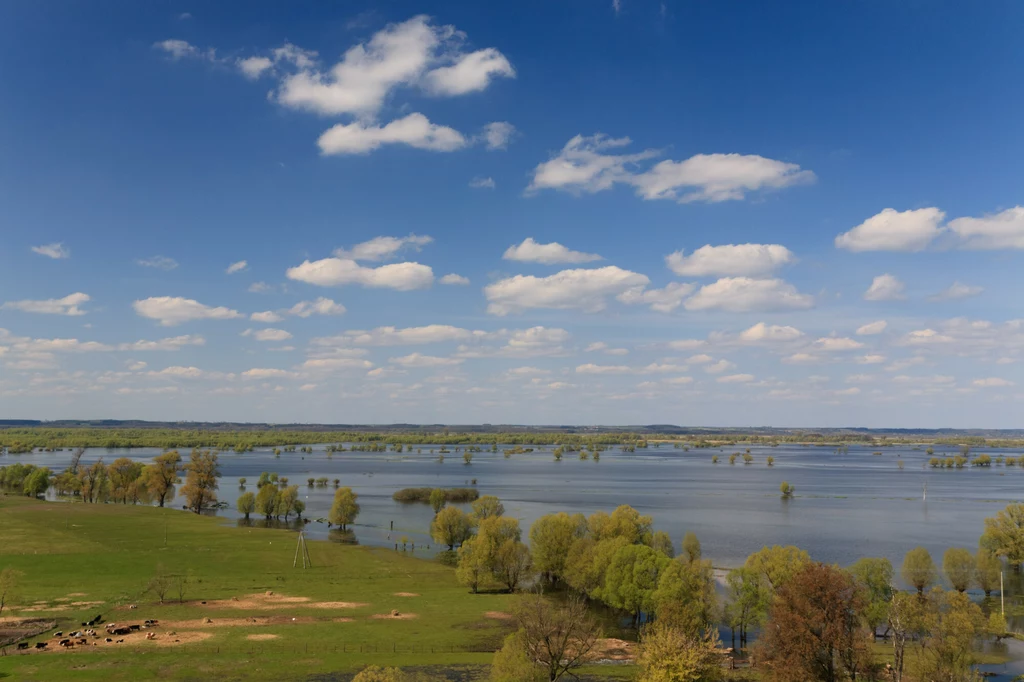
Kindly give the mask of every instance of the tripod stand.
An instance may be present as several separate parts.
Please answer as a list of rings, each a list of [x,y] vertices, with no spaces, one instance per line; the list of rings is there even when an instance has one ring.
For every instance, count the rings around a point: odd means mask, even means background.
[[[298,536],[295,557],[293,561],[293,567],[297,567],[297,563],[301,554],[304,569],[312,566],[304,536],[304,531],[299,531]]]

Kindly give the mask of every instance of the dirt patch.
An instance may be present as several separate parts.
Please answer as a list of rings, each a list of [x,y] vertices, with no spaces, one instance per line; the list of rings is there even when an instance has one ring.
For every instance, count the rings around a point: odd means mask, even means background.
[[[208,601],[205,605],[210,608],[225,608],[255,610],[267,610],[293,608],[297,606],[320,609],[340,609],[357,608],[369,606],[365,603],[337,601],[313,602],[307,597],[293,597],[268,593],[261,593],[223,600]],[[193,606],[201,604],[195,602],[190,602]]]
[[[320,622],[320,619],[306,616],[261,616],[263,617],[227,618],[205,618],[193,620],[169,621],[161,621],[159,628],[163,631],[188,630],[193,628],[242,627],[256,627],[293,624],[306,624]]]
[[[98,606],[106,603],[102,601],[74,601],[76,602],[71,602],[71,606],[82,607]]]
[[[485,618],[508,621],[514,619],[513,615],[509,613],[497,611],[488,611],[483,614]]]
[[[76,592],[74,593],[70,593],[66,596],[69,597],[81,597],[88,596],[88,594],[86,593]]]
[[[59,605],[57,606],[35,606],[19,609],[19,613],[51,612],[57,612],[70,610],[70,605]]]
[[[112,642],[105,642],[106,637],[90,638],[87,644],[70,647],[60,647],[55,640],[51,640],[50,645],[44,650],[39,651],[32,649],[29,653],[72,653],[76,651],[91,650],[98,648],[113,648],[131,646],[148,646],[171,647],[200,642],[212,637],[214,633],[199,631],[177,632],[157,632],[154,639],[147,639],[148,632],[134,632],[130,634],[112,638]]]
[[[419,597],[420,595],[416,593],[406,592],[397,592],[393,595],[399,597]]]
[[[252,641],[264,641],[276,639],[280,636],[275,634],[251,634],[247,635],[246,639]]]
[[[614,638],[598,639],[591,654],[599,659],[607,660],[624,661],[633,660],[636,656],[636,643]]]
[[[408,613],[404,613],[396,611],[392,611],[386,614],[375,614],[370,617],[373,619],[408,620],[414,619],[418,617],[417,614]]]

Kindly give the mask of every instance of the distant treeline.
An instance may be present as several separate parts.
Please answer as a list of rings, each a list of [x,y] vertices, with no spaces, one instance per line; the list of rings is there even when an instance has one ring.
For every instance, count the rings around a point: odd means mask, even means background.
[[[116,448],[149,447],[167,449],[205,448],[245,452],[257,447],[276,447],[306,444],[367,443],[392,446],[405,445],[451,445],[455,446],[540,445],[566,446],[575,449],[605,445],[620,445],[634,448],[657,447],[659,441],[671,443],[676,447],[722,447],[739,443],[769,445],[802,443],[816,445],[867,444],[875,447],[923,442],[976,447],[1021,447],[1024,439],[995,439],[978,436],[949,436],[925,438],[907,436],[897,438],[861,433],[795,432],[771,435],[733,433],[715,437],[701,431],[693,434],[655,434],[634,432],[574,433],[562,432],[459,432],[447,430],[368,431],[246,430],[233,431],[177,428],[78,428],[12,427],[0,429],[0,447],[11,453],[78,448]]]
[[[408,503],[414,502],[427,503],[431,501],[431,495],[434,489],[430,488],[406,488],[393,493],[393,501]],[[445,496],[445,501],[451,503],[461,503],[472,502],[476,500],[480,497],[479,492],[473,488],[452,488],[450,489],[441,489]]]

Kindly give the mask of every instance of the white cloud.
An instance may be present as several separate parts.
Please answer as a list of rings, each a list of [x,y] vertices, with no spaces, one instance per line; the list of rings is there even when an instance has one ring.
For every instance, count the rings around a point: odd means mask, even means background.
[[[371,288],[389,288],[401,291],[408,291],[430,287],[434,278],[432,269],[428,266],[413,262],[398,263],[385,265],[374,268],[360,266],[355,260],[333,257],[311,262],[307,260],[298,266],[290,268],[286,271],[286,276],[290,279],[320,286],[340,286],[350,284],[356,284]]]
[[[368,360],[350,357],[324,357],[320,358],[311,358],[302,363],[301,368],[308,371],[331,371],[343,369],[370,369],[374,367],[373,363]]]
[[[518,378],[530,376],[543,375],[548,375],[552,372],[548,370],[530,366],[524,366],[510,369],[505,372],[506,376],[514,378]]]
[[[856,334],[861,335],[876,335],[881,333],[887,328],[887,322],[884,320],[881,320],[863,325],[856,330]]]
[[[171,366],[158,371],[150,371],[146,373],[148,376],[160,378],[203,379],[216,379],[231,378],[235,375],[228,374],[221,372],[203,370],[193,366]]]
[[[377,149],[383,145],[404,144],[418,149],[445,152],[455,151],[468,145],[468,140],[458,131],[449,127],[432,123],[422,113],[411,113],[403,118],[392,121],[383,126],[357,121],[347,124],[339,123],[328,129],[318,138],[317,143],[323,155],[366,154]]]
[[[869,354],[867,355],[861,356],[855,359],[856,362],[860,364],[878,364],[886,362],[886,356],[879,354]]]
[[[822,357],[811,353],[799,352],[781,359],[784,364],[815,364],[823,361]]]
[[[618,301],[628,304],[642,304],[649,305],[652,310],[666,313],[671,312],[680,306],[685,298],[691,294],[696,288],[696,284],[686,283],[670,283],[661,289],[654,289],[640,290],[634,289],[628,290],[617,296]]]
[[[470,280],[466,277],[454,273],[450,273],[443,276],[439,279],[439,283],[445,285],[465,286],[470,284]]]
[[[890,274],[884,274],[874,278],[871,285],[868,290],[864,293],[863,298],[870,301],[883,301],[900,300],[906,297],[903,294],[905,287],[904,283],[894,276]]]
[[[496,182],[490,177],[474,177],[469,183],[469,187],[479,189],[496,189]]]
[[[516,132],[515,128],[511,123],[505,122],[493,122],[488,124],[484,127],[483,138],[487,149],[492,151],[506,149]]]
[[[946,289],[928,298],[934,301],[959,300],[974,297],[979,295],[984,292],[984,287],[964,284],[958,281],[954,281],[952,285]]]
[[[141,361],[129,361],[127,364],[127,368],[131,371],[140,371],[144,369],[148,366],[148,363]]]
[[[709,344],[707,341],[698,339],[684,339],[680,340],[669,341],[667,345],[671,350],[690,350],[703,347]]]
[[[857,226],[835,238],[835,247],[857,252],[876,251],[893,251],[914,252],[923,250],[942,233],[941,224],[945,216],[944,212],[937,208],[932,207],[900,212],[890,208],[885,209]]]
[[[422,247],[433,243],[433,238],[426,235],[418,235],[410,233],[408,236],[402,237],[380,236],[358,244],[349,249],[338,248],[332,254],[338,258],[359,261],[385,261],[394,258],[402,251],[411,250],[418,252]]]
[[[268,293],[274,290],[274,287],[262,281],[251,283],[247,290],[247,291],[251,293]]]
[[[495,77],[515,77],[515,71],[506,57],[494,48],[488,48],[459,56],[452,65],[439,67],[426,74],[425,83],[428,91],[434,94],[453,96],[484,90]]]
[[[754,375],[750,374],[736,374],[719,377],[716,381],[719,383],[748,383],[754,381],[755,379]]]
[[[155,341],[140,340],[135,342],[120,344],[117,350],[132,351],[176,351],[185,346],[201,346],[205,345],[205,340],[203,336],[189,335],[181,335],[181,336],[165,338]]]
[[[724,359],[722,359],[714,363],[704,366],[704,372],[711,374],[718,374],[735,368],[736,364]]]
[[[425,368],[456,365],[462,363],[464,359],[458,358],[450,358],[425,355],[416,352],[405,356],[390,358],[388,362],[407,368]]]
[[[233,274],[244,271],[248,268],[248,264],[246,260],[242,260],[233,263],[229,265],[227,269],[225,270],[226,274]]]
[[[318,346],[386,346],[417,345],[451,341],[463,341],[477,337],[486,336],[486,332],[470,330],[453,326],[436,324],[417,327],[399,328],[392,326],[379,327],[369,331],[353,330],[338,336],[313,338],[312,344]]]
[[[168,257],[158,255],[145,259],[137,259],[136,264],[142,266],[167,271],[175,270],[179,265],[177,261]]]
[[[638,195],[646,199],[671,199],[683,203],[695,201],[717,202],[744,198],[748,192],[789,186],[814,181],[813,172],[800,170],[799,166],[754,155],[726,154],[699,154],[680,162],[665,160],[644,171],[637,170],[639,164],[660,154],[655,150],[646,150],[640,153],[619,155],[604,153],[609,150],[626,146],[632,141],[628,138],[612,138],[599,134],[589,137],[578,135],[570,140],[555,157],[536,166],[528,191],[547,189],[592,193],[607,190],[619,183],[634,186]]]
[[[172,59],[177,60],[187,58],[203,59],[211,61],[216,61],[215,49],[203,50],[183,40],[177,39],[169,39],[155,43],[153,47],[167,53]]]
[[[307,318],[313,315],[334,316],[343,314],[347,311],[344,306],[326,297],[320,297],[313,301],[300,301],[287,310],[287,314],[302,318]]]
[[[666,257],[666,264],[675,273],[682,276],[749,276],[753,277],[769,275],[780,267],[795,262],[796,258],[786,247],[776,244],[731,244],[718,246],[705,245],[686,257],[682,250],[673,253]]]
[[[1018,206],[1004,210],[1000,213],[979,218],[965,217],[953,220],[948,223],[948,228],[963,241],[962,248],[971,249],[1024,249],[1024,206]]]
[[[259,379],[284,378],[290,378],[296,376],[295,373],[287,370],[272,368],[252,368],[241,373],[241,377],[248,379]]]
[[[705,364],[710,363],[714,361],[713,357],[707,354],[699,354],[691,356],[687,359],[687,363],[692,364]]]
[[[1008,387],[1014,385],[1014,383],[1005,379],[997,377],[991,377],[989,378],[977,379],[971,382],[974,387],[988,388]]]
[[[611,348],[604,342],[594,342],[584,347],[584,352],[602,352],[603,354],[610,355],[620,356],[629,354],[629,350],[625,348]]]
[[[54,259],[66,259],[70,257],[70,250],[65,247],[63,243],[59,242],[45,245],[35,246],[31,247],[31,251],[48,257]]]
[[[650,282],[646,276],[613,266],[607,266],[602,268],[564,270],[548,277],[541,277],[518,275],[485,286],[485,295],[489,303],[488,312],[495,315],[505,315],[532,308],[577,309],[587,312],[596,312],[605,309],[608,297],[618,295],[630,290],[643,288]]]
[[[910,332],[900,339],[900,345],[928,345],[949,343],[953,343],[955,340],[952,336],[940,333],[930,328],[919,330],[915,330]]]
[[[633,372],[629,366],[619,366],[599,365],[592,363],[586,363],[575,368],[576,373],[583,374],[624,374]]]
[[[864,344],[853,339],[842,337],[826,337],[817,339],[814,343],[814,349],[828,352],[835,351],[842,351],[855,350],[864,347]]]
[[[267,328],[255,331],[248,330],[242,335],[249,335],[250,332],[256,340],[267,342],[267,341],[274,342],[283,341],[292,338],[292,334],[285,330],[274,328]]]
[[[720,310],[730,312],[744,312],[810,308],[815,304],[812,296],[799,293],[794,286],[780,279],[753,279],[745,277],[726,277],[704,286],[684,303],[685,308],[692,311],[711,310]]]
[[[0,309],[9,309],[32,313],[45,314],[54,314],[72,316],[80,316],[87,313],[78,306],[91,300],[87,294],[77,292],[59,299],[26,300],[7,302],[0,305]]]
[[[532,237],[528,237],[521,244],[509,246],[503,255],[503,259],[524,262],[534,262],[548,265],[562,263],[578,264],[602,260],[602,257],[596,254],[574,251],[557,242],[542,244],[535,241]]]
[[[473,340],[508,337],[507,343],[502,347],[487,346],[476,344],[459,346],[456,356],[466,358],[501,357],[514,357],[521,358],[560,355],[566,355],[563,345],[571,336],[565,329],[536,326],[531,328],[510,331],[504,329],[494,333],[474,332]]]
[[[760,322],[743,331],[739,335],[739,340],[745,342],[751,343],[766,342],[780,342],[796,340],[803,336],[803,332],[791,326],[770,325]]]
[[[237,62],[238,67],[246,77],[255,80],[259,78],[266,72],[271,70],[275,64],[270,58],[261,56],[254,56],[241,59]]]
[[[284,318],[280,315],[272,311],[264,311],[250,314],[250,320],[253,321],[263,323],[274,323],[282,321]]]
[[[243,316],[237,311],[226,307],[213,307],[202,304],[192,299],[163,296],[137,300],[133,304],[134,311],[140,316],[151,319],[158,320],[162,326],[174,326],[188,321],[202,319],[235,319]]]

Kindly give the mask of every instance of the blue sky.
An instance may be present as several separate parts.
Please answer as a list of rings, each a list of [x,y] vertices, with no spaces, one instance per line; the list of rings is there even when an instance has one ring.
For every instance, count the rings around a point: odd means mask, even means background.
[[[1024,317],[1017,299],[1024,245],[1021,96],[1023,6],[1015,2],[764,3],[551,0],[514,3],[7,3],[0,18],[0,413],[11,418],[128,418],[256,421],[639,424],[922,427],[1020,427]]]

